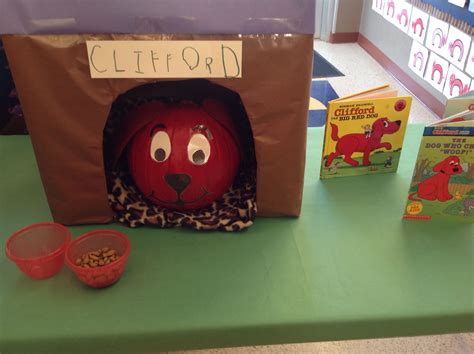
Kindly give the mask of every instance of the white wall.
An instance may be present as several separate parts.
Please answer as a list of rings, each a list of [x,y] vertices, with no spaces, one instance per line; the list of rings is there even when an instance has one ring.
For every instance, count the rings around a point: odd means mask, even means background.
[[[403,70],[403,71],[442,103],[446,103],[446,98],[429,84],[420,78],[409,69],[408,65],[408,61],[413,39],[406,34],[387,21],[380,15],[371,9],[372,4],[372,0],[364,0],[361,22],[359,32],[363,35]]]

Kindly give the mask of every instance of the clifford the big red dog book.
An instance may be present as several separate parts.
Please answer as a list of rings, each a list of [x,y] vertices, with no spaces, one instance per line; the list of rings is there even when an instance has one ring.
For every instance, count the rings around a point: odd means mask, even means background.
[[[321,179],[381,173],[395,172],[397,170],[410,110],[412,98],[408,96],[399,97],[396,90],[387,85],[331,101],[328,105],[321,170],[320,175]]]

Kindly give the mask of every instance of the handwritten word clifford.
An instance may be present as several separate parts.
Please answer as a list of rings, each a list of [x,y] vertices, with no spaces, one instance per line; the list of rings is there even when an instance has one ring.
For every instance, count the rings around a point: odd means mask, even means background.
[[[144,41],[140,40],[132,41],[87,41],[87,46],[91,78],[204,78],[238,78],[242,77],[242,41]]]

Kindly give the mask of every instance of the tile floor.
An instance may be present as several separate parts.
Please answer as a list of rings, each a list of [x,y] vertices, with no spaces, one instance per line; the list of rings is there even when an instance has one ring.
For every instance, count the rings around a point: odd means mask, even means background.
[[[249,347],[218,349],[182,352],[175,353],[198,354],[235,354],[258,353],[268,354],[281,353],[340,353],[357,354],[385,353],[450,354],[465,354],[474,353],[474,332],[464,334],[458,334],[401,338],[330,342]],[[341,96],[382,84],[389,83],[399,88],[401,94],[410,94],[394,77],[389,74],[357,44],[331,44],[320,41],[315,41],[315,49],[336,67],[346,76],[323,79],[328,81],[337,93]],[[421,102],[415,99],[412,104],[410,123],[430,123],[437,119]]]
[[[453,335],[444,335],[403,338],[381,339],[316,343],[296,344],[249,347],[231,348],[204,350],[189,351],[185,352],[173,352],[173,354],[248,354],[252,353],[265,354],[290,353],[339,354],[413,354],[469,354],[474,353],[474,334],[457,334]]]
[[[339,96],[343,96],[384,84],[389,83],[394,87],[398,88],[400,94],[410,94],[394,77],[389,74],[369,55],[357,43],[337,44],[332,44],[317,40],[316,39],[314,49],[346,76],[336,77],[320,80],[328,80],[335,91]],[[437,118],[420,100],[413,99],[409,123],[428,123],[433,122]]]

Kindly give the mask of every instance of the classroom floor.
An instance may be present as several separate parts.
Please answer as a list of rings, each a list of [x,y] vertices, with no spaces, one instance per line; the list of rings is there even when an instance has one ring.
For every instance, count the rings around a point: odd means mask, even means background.
[[[422,354],[469,354],[474,353],[474,334],[457,334],[453,335],[422,336],[420,337],[400,338],[363,340],[296,344],[232,348],[190,351],[182,352],[173,352],[173,354],[246,354],[251,353],[266,354],[289,353],[341,354],[403,354],[407,353]]]
[[[178,352],[189,354],[235,354],[258,353],[266,354],[283,353],[327,353],[331,354],[340,353],[356,354],[387,353],[410,353],[425,354],[448,353],[465,354],[474,353],[474,332],[464,334],[457,334],[401,338],[382,339],[296,344],[233,348]],[[357,44],[353,43],[345,44],[332,44],[316,40],[315,49],[346,76],[317,79],[320,80],[327,80],[338,95],[342,96],[382,84],[389,83],[400,89],[400,94],[410,94],[396,79],[389,74]],[[415,98],[412,104],[410,123],[427,123],[434,122],[437,118],[425,105]]]
[[[398,88],[401,95],[412,95],[401,84],[382,67],[356,43],[338,44],[333,44],[318,40],[315,40],[314,49],[346,76],[317,79],[315,80],[327,80],[339,97],[347,95],[381,85],[389,83],[392,86]],[[430,123],[438,119],[423,103],[415,98],[412,103],[409,123]]]

